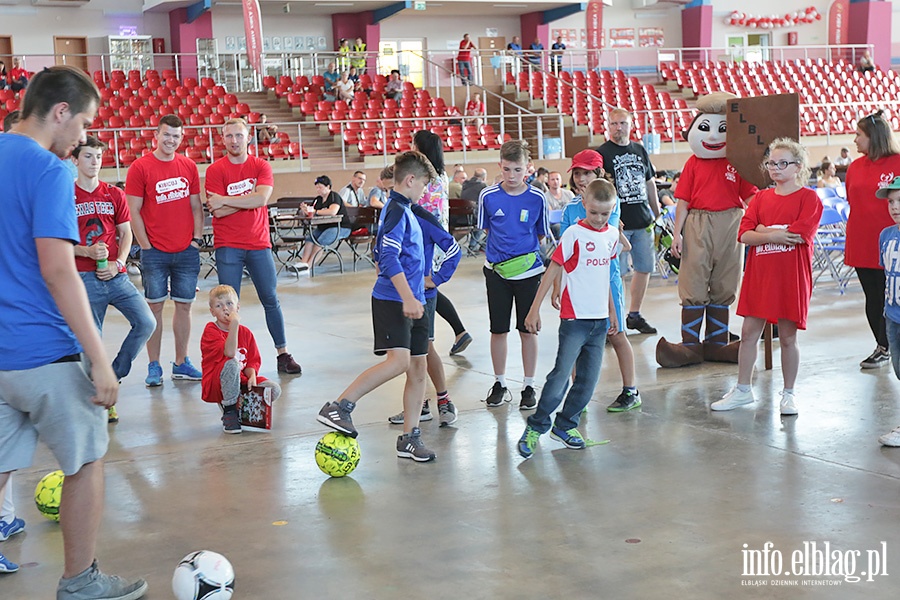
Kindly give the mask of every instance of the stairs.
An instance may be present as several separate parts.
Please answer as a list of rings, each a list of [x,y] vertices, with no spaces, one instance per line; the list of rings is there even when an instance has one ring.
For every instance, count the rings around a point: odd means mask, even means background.
[[[309,154],[309,158],[304,160],[304,170],[316,170],[333,169],[342,165],[341,146],[329,132],[321,133],[319,125],[311,121],[304,121],[302,117],[293,114],[292,110],[273,95],[269,96],[267,92],[237,93],[239,102],[247,103],[252,111],[266,114],[268,123],[277,124],[280,132],[286,132],[292,141],[301,142],[302,148]],[[347,168],[361,168],[363,165],[356,148],[348,148],[346,158]],[[298,135],[297,123],[301,125],[302,136]]]

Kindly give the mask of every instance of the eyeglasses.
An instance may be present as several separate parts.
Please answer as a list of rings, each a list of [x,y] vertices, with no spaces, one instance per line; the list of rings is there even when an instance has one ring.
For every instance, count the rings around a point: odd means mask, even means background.
[[[767,161],[763,163],[763,166],[768,169],[782,170],[786,169],[790,165],[796,165],[800,164],[796,161],[787,161],[784,160],[780,161]]]

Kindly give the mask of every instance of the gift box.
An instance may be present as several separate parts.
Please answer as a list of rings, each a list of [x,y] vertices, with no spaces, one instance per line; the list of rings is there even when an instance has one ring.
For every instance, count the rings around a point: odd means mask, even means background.
[[[271,430],[273,406],[272,399],[272,388],[263,386],[255,386],[247,389],[240,394],[238,401],[238,407],[242,428],[250,428],[262,430]]]

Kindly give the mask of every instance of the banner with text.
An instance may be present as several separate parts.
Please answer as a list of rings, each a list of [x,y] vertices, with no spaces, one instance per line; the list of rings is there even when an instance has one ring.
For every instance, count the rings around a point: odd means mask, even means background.
[[[263,43],[260,8],[258,0],[243,0],[243,7],[244,27],[246,39],[246,48],[250,66],[258,73],[262,74],[263,70],[261,60],[261,54],[263,50]]]
[[[600,51],[603,46],[603,0],[590,0],[586,12],[586,26],[588,58],[588,68],[597,68],[600,63]]]

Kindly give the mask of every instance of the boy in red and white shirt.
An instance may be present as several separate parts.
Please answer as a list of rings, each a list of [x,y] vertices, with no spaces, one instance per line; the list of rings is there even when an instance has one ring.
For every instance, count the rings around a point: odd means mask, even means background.
[[[261,359],[254,336],[247,327],[240,325],[239,311],[240,306],[236,291],[229,285],[218,285],[209,292],[209,308],[216,321],[208,323],[201,338],[202,372],[202,399],[206,402],[220,404],[223,410],[223,429],[226,433],[237,434],[242,432],[237,406],[241,391],[260,385],[273,388],[272,399],[276,401],[281,392],[279,385],[258,375],[261,364]]]
[[[551,437],[574,449],[583,449],[587,444],[577,429],[581,413],[587,405],[598,382],[607,333],[616,331],[619,326],[610,289],[610,263],[618,257],[619,231],[607,223],[615,207],[616,190],[609,182],[599,179],[588,184],[582,200],[587,216],[565,231],[546,271],[525,321],[527,331],[537,334],[541,328],[540,305],[555,281],[559,280],[560,298],[553,297],[553,305],[560,308],[559,345],[555,366],[548,376],[535,412],[528,418],[526,428],[517,445],[518,452],[526,459],[531,457],[541,434],[550,431]],[[565,401],[551,428],[551,417],[565,396]],[[569,376],[577,364],[574,383],[569,388]]]
[[[269,162],[248,154],[249,127],[244,119],[234,117],[225,123],[222,131],[227,155],[218,160],[207,169],[205,183],[208,208],[212,216],[216,262],[219,284],[233,286],[239,297],[244,268],[248,271],[265,311],[267,325],[277,351],[278,373],[301,374],[301,368],[287,351],[284,320],[276,290],[277,277],[271,245],[267,207],[273,191],[274,179]]]

